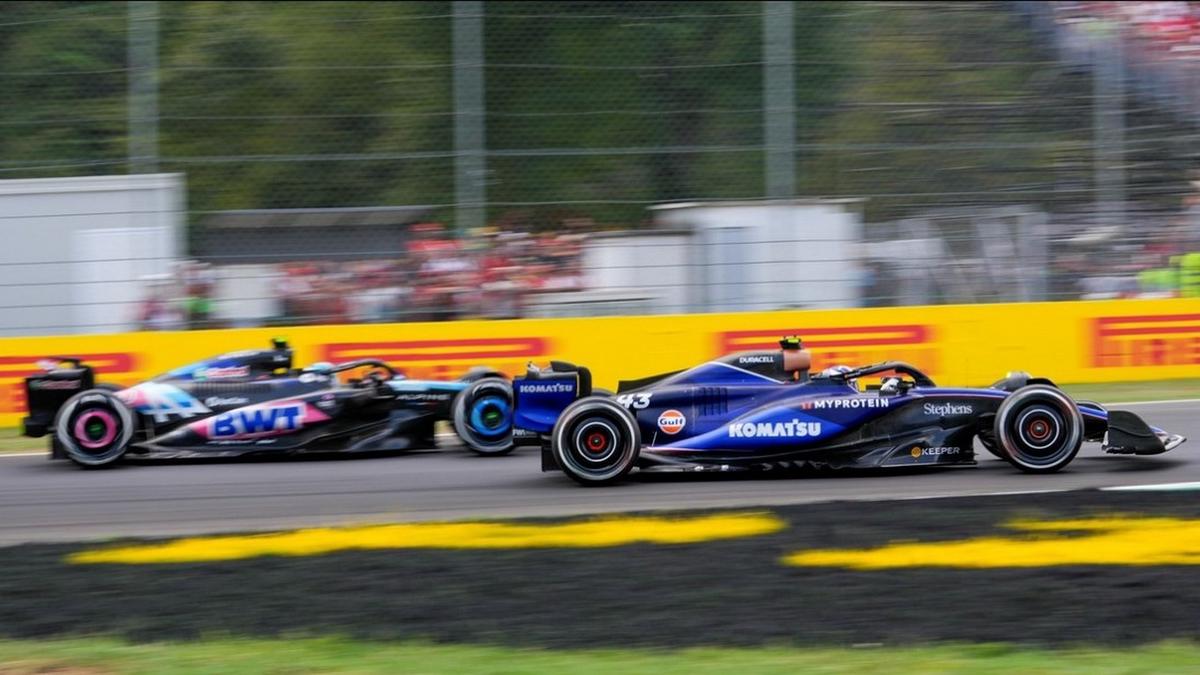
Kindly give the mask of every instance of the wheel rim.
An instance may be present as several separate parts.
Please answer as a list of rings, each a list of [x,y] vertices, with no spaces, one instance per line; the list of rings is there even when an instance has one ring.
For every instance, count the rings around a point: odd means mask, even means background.
[[[72,431],[74,439],[79,445],[88,450],[101,450],[108,447],[118,435],[119,423],[114,415],[107,410],[99,409],[89,409],[80,414],[75,420]]]
[[[610,444],[610,440],[605,434],[598,432],[592,432],[587,437],[585,441],[585,448],[588,452],[595,453],[601,453],[605,451]]]
[[[1029,407],[1018,415],[1015,425],[1018,438],[1031,452],[1035,456],[1041,456],[1050,453],[1063,435],[1064,420],[1058,411],[1042,404]]]
[[[485,455],[496,455],[505,454],[513,448],[512,430],[513,422],[513,410],[511,390],[506,382],[495,380],[485,380],[473,384],[455,400],[453,412],[453,422],[456,433],[474,453]]]
[[[573,434],[572,448],[578,450],[577,454],[581,460],[595,467],[601,467],[616,453],[620,432],[612,422],[603,418],[592,418],[584,421],[577,426]]]
[[[489,395],[478,398],[472,405],[470,416],[471,426],[474,431],[486,437],[494,437],[507,434],[511,426],[511,406],[506,398],[498,395]]]

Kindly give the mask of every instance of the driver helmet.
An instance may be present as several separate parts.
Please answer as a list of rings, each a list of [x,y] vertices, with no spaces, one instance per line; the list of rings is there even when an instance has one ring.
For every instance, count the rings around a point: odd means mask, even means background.
[[[854,369],[845,365],[834,365],[822,370],[817,377],[826,378],[830,378],[836,375],[850,372]],[[846,380],[849,385],[858,390],[858,383],[856,378]]]
[[[331,362],[317,362],[308,366],[305,370],[309,372],[324,374],[328,374],[333,370],[334,366]]]
[[[902,381],[900,377],[893,377],[884,377],[879,390],[881,395],[894,395],[899,394]]]

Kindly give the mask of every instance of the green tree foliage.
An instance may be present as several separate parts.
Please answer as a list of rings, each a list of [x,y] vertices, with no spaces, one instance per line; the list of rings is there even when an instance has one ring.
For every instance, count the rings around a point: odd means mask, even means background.
[[[867,196],[868,219],[888,218],[935,207],[1057,201],[1064,196],[1055,192],[1059,157],[1089,153],[1088,102],[1079,96],[1080,80],[1062,72],[1043,50],[1036,50],[1027,31],[1013,11],[981,11],[974,3],[948,3],[931,12],[929,8],[879,3],[854,5],[843,35],[854,50],[839,50],[839,60],[850,72],[837,100],[838,110],[820,131],[820,147],[801,171],[806,189],[814,193]]]
[[[0,10],[0,153],[0,178],[18,178],[33,175],[65,175],[114,172],[125,156],[126,77],[125,72],[126,20],[124,6],[112,3],[5,2]]]
[[[160,168],[187,173],[191,210],[420,204],[450,205],[454,201],[451,2],[180,2],[160,2]],[[489,216],[549,227],[568,216],[589,216],[602,225],[633,226],[646,218],[645,205],[673,199],[754,198],[763,195],[762,5],[754,2],[684,2],[615,0],[570,2],[486,2],[485,35]],[[794,7],[798,195],[865,197],[871,219],[885,219],[944,205],[1023,203],[1054,205],[1088,202],[1091,158],[1089,75],[1064,71],[1011,7],[1001,3],[860,3],[796,2]],[[0,20],[0,178],[125,172],[127,124],[126,5],[112,2],[5,2]],[[1155,181],[1179,169],[1164,160],[1155,165]]]
[[[163,39],[163,154],[188,173],[191,193],[200,209],[267,208],[446,203],[452,196],[452,173],[446,156],[451,147],[448,52],[449,22],[422,18],[447,11],[444,3],[237,3],[183,2],[162,4],[170,31]]]
[[[606,222],[633,224],[645,218],[644,203],[694,198],[723,199],[757,198],[764,190],[763,162],[762,19],[758,2],[627,2],[494,2],[488,4],[488,69],[489,147],[503,155],[492,160],[492,198],[505,203],[567,201],[566,212],[584,212]],[[837,3],[804,2],[794,5],[798,52],[815,56],[798,64],[797,124],[802,134],[826,116],[841,65],[821,58],[837,43]],[[549,148],[564,152],[539,156],[524,153]],[[533,18],[555,15],[553,20]]]

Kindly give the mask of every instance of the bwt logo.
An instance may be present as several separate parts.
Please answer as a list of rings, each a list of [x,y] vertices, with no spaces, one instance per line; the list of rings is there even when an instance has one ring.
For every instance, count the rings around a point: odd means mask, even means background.
[[[247,438],[295,431],[302,427],[305,413],[305,404],[293,404],[284,406],[243,409],[222,414],[213,418],[211,424],[211,438]]]
[[[1200,314],[1113,317],[1101,317],[1093,321],[1091,352],[1089,366],[1098,368],[1200,365]]]
[[[807,328],[787,327],[717,333],[716,349],[718,355],[747,350],[777,350],[779,337],[786,335],[799,335],[805,346],[813,351],[813,368],[818,370],[837,364],[856,365],[889,359],[907,361],[931,373],[938,373],[937,345],[934,326],[922,324],[904,324],[900,325],[883,325]]]
[[[550,339],[541,337],[515,337],[511,338],[494,338],[331,343],[320,346],[319,351],[322,360],[336,363],[354,360],[372,358],[388,362],[409,377],[421,379],[451,379],[461,375],[475,365],[488,365],[511,375],[522,373],[528,361],[551,355]]]

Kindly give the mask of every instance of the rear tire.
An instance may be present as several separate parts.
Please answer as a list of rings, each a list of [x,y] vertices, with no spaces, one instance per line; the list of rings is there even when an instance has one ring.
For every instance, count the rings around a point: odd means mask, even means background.
[[[134,435],[136,423],[135,416],[128,406],[107,389],[92,389],[79,393],[67,400],[57,414],[55,425],[55,440],[58,447],[67,458],[83,468],[98,468],[110,466],[120,460],[125,454]]]
[[[636,420],[630,412],[610,397],[590,396],[574,402],[563,411],[553,429],[551,439],[551,450],[557,464],[566,475],[584,486],[598,486],[612,483],[621,479],[633,469],[638,459],[641,444],[640,433]]]
[[[513,397],[511,383],[499,378],[484,378],[474,382],[458,395],[453,405],[453,422],[456,433],[472,452],[486,456],[498,456],[508,454],[514,447],[512,436]]]
[[[1022,387],[1004,400],[997,413],[995,421],[995,438],[1006,459],[1020,470],[1029,473],[1051,473],[1060,470],[1073,460],[1081,446],[1084,434],[1084,423],[1076,403],[1059,389],[1040,384]]]

